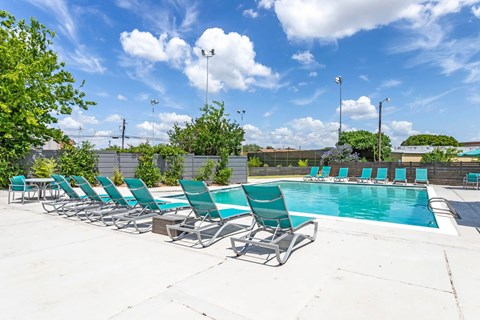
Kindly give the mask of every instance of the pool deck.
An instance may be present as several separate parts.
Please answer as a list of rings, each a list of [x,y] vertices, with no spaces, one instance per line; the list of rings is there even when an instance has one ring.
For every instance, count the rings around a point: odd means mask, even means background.
[[[479,319],[480,307],[480,191],[458,187],[433,186],[437,195],[449,199],[464,219],[453,220],[458,235],[426,232],[396,225],[362,222],[319,216],[319,233],[316,241],[294,252],[286,264],[279,267],[271,257],[260,251],[236,258],[230,247],[230,242],[227,237],[207,248],[201,248],[190,240],[171,243],[168,237],[152,233],[136,234],[129,229],[119,230],[45,213],[38,202],[7,204],[7,191],[0,191],[0,312],[3,319],[261,319]],[[179,188],[155,188],[154,195],[161,196],[170,194]]]

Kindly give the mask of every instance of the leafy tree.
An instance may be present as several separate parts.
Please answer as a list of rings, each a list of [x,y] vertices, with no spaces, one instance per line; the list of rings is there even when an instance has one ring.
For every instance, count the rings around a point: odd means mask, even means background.
[[[434,150],[430,152],[423,155],[421,159],[422,164],[423,163],[444,162],[452,162],[453,159],[457,156],[458,152],[459,151],[455,148],[447,148],[446,150],[442,150],[439,148],[435,148]]]
[[[55,34],[32,17],[29,22],[22,20],[17,21],[14,16],[3,10],[0,13],[0,186],[6,186],[9,177],[20,170],[19,164],[33,147],[39,147],[52,138],[56,141],[67,141],[60,129],[56,129],[52,124],[57,122],[56,115],[71,114],[74,104],[83,110],[96,103],[84,100],[85,94],[73,86],[75,80],[71,74],[64,70],[65,64],[59,61],[56,53],[51,50]]]
[[[225,150],[228,154],[239,154],[241,143],[244,139],[244,130],[235,122],[230,121],[227,114],[225,112],[224,103],[220,102],[214,101],[215,106],[207,104],[200,109],[203,113],[199,118],[195,119],[188,123],[185,123],[185,128],[180,127],[178,124],[175,124],[173,130],[168,131],[171,145],[183,149],[189,153],[193,153],[197,155],[221,155],[221,150]]]
[[[459,142],[455,138],[451,136],[442,135],[424,134],[415,135],[411,136],[401,143],[402,146],[450,146],[455,147],[459,146]]]
[[[220,150],[220,159],[217,165],[217,168],[213,178],[214,182],[220,185],[226,185],[229,183],[231,175],[232,175],[233,171],[232,169],[227,167],[228,163],[228,153],[227,149],[224,149]]]
[[[135,174],[136,177],[142,179],[148,187],[154,187],[156,183],[161,180],[161,173],[159,168],[157,167],[156,162],[157,159],[153,147],[146,143],[143,143],[138,146],[132,149],[139,153],[138,159],[139,163],[136,169]]]
[[[87,141],[83,141],[81,144],[75,147],[70,145],[65,145],[64,149],[59,159],[59,165],[60,171],[64,176],[77,175],[82,176],[92,184],[96,183],[95,175],[98,175],[97,166],[98,160],[98,156],[94,149],[94,145]]]
[[[261,148],[259,145],[255,144],[247,144],[243,146],[243,151],[248,153],[249,152],[259,152]]]
[[[181,179],[184,171],[184,165],[183,167],[184,159],[184,155],[171,155],[166,157],[167,167],[162,177],[162,181],[165,185],[172,186],[178,185],[178,180]]]
[[[335,148],[332,148],[328,151],[322,154],[320,161],[320,165],[327,165],[331,162],[347,162],[358,161],[359,157],[357,153],[354,153],[352,147],[346,144],[345,145],[341,145]]]
[[[342,145],[347,144],[351,146],[354,152],[358,153],[361,158],[365,158],[370,161],[376,161],[378,154],[378,134],[374,133],[364,130],[359,130],[355,131],[350,131],[342,132],[339,141],[336,145]],[[381,146],[381,153],[383,162],[390,159],[391,149],[391,143],[390,138],[386,135],[382,133],[381,136],[382,145]]]

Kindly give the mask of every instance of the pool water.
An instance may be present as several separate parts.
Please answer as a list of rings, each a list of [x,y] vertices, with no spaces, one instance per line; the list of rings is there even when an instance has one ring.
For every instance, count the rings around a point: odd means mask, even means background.
[[[289,211],[370,220],[387,222],[427,227],[438,228],[434,215],[427,209],[428,197],[427,190],[423,188],[377,185],[360,185],[325,183],[295,182],[281,181],[264,185],[279,185],[284,194]],[[216,203],[231,205],[247,206],[246,197],[241,188],[231,188],[231,189],[212,191],[212,195]]]

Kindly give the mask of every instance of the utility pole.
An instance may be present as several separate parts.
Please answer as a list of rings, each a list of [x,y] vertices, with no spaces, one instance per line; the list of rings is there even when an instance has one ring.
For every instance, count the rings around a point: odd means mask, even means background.
[[[122,124],[122,150],[124,150],[125,132],[126,126],[126,121],[127,120],[123,119]]]

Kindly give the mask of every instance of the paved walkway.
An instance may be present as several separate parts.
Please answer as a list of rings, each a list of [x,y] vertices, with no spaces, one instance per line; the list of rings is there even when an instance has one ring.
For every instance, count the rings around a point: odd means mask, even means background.
[[[201,249],[189,240],[173,244],[165,236],[149,233],[140,235],[44,213],[39,203],[7,205],[7,192],[0,190],[0,312],[3,319],[280,319],[479,319],[480,265],[480,191],[434,186],[436,193],[451,200],[464,219],[456,221],[457,236],[412,230],[399,226],[320,217],[318,240],[294,252],[286,265],[277,268],[275,259],[265,262],[266,256],[261,254],[235,258],[227,238],[208,248]],[[159,196],[170,192],[162,188],[154,190]]]

